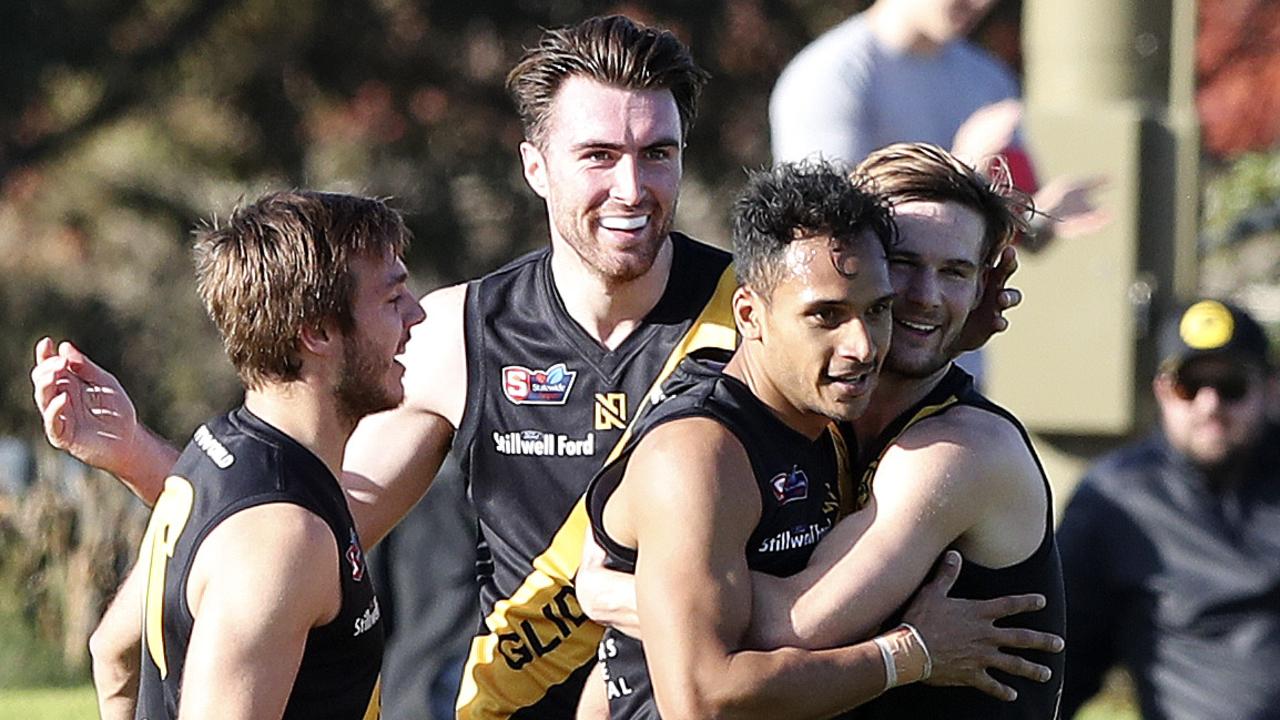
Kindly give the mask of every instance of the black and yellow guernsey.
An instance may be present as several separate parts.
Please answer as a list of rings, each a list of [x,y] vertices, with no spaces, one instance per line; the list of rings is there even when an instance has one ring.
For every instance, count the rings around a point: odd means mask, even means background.
[[[510,718],[572,718],[603,629],[585,618],[572,588],[587,527],[582,497],[590,479],[616,451],[649,397],[689,350],[701,347],[732,348],[737,341],[729,301],[736,285],[727,253],[674,233],[671,274],[659,302],[617,349],[606,350],[569,317],[552,281],[549,248],[533,253],[467,285],[464,319],[468,377],[466,407],[455,443],[479,519],[482,545],[478,570],[484,624],[472,645],[458,700],[459,720]]]
[[[380,715],[379,678],[384,639],[379,607],[365,563],[363,551],[341,487],[323,462],[299,444],[242,407],[199,427],[172,470],[154,507],[138,561],[147,564],[142,665],[136,717],[142,720],[172,720],[178,716],[184,664],[194,619],[187,604],[186,588],[194,559],[204,539],[221,522],[240,511],[272,502],[299,505],[324,520],[332,531],[338,552],[342,605],[334,620],[309,632],[298,672],[283,717],[287,719],[375,720]]]
[[[1053,529],[1051,486],[1023,425],[1009,412],[975,390],[971,375],[954,365],[934,389],[917,404],[898,416],[876,439],[873,445],[856,454],[867,461],[861,472],[864,484],[874,488],[877,467],[886,450],[912,425],[962,406],[974,407],[1002,417],[1017,429],[1039,468],[1046,496],[1046,512],[1043,538],[1037,548],[1026,560],[997,570],[966,560],[951,593],[955,598],[988,599],[1011,594],[1040,593],[1048,599],[1045,609],[1016,616],[1001,624],[1049,632],[1065,637],[1065,612],[1062,570]],[[990,671],[993,677],[1017,690],[1018,700],[1006,703],[969,687],[935,687],[917,683],[893,689],[847,716],[860,719],[947,718],[979,720],[1006,719],[1045,720],[1056,717],[1063,677],[1064,655],[1029,651],[1012,651],[1051,669],[1054,677],[1045,684],[1014,677],[995,669]],[[900,621],[895,617],[887,626],[891,627]],[[852,434],[848,434],[851,449],[853,445]]]
[[[587,506],[593,534],[607,554],[606,567],[633,574],[637,551],[612,539],[603,527],[603,507],[621,482],[633,450],[648,432],[668,422],[700,416],[716,421],[733,433],[747,452],[761,500],[761,516],[743,550],[751,570],[786,577],[804,568],[817,542],[832,527],[839,514],[838,490],[844,456],[838,432],[824,432],[816,442],[787,426],[740,381],[721,372],[726,355],[713,360],[710,351],[687,358],[663,388],[663,400],[641,419],[621,455],[598,474],[587,492]],[[603,665],[611,719],[659,719],[641,641],[611,628],[607,630],[597,653]],[[671,477],[671,482],[682,482],[678,474]]]

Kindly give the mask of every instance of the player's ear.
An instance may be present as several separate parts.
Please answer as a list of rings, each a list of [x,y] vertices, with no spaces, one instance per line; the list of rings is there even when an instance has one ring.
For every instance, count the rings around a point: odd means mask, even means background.
[[[536,194],[545,199],[547,195],[547,189],[548,185],[546,164],[544,155],[534,144],[528,141],[523,141],[519,146],[524,176],[527,182]]]
[[[762,325],[766,299],[751,287],[741,284],[735,291],[732,300],[733,314],[738,331],[742,336],[744,340],[759,340],[762,336]]]
[[[300,349],[313,355],[326,356],[341,352],[340,342],[342,336],[337,332],[336,325],[331,321],[326,321],[314,326],[304,326],[300,332],[299,337]]]

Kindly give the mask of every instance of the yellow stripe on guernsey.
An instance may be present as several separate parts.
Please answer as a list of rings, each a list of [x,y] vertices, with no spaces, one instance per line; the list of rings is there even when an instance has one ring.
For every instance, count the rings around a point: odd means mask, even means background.
[[[924,407],[917,412],[890,441],[885,444],[877,458],[870,463],[864,472],[860,487],[865,487],[868,493],[873,487],[874,477],[878,469],[879,464],[885,454],[897,441],[899,437],[915,424],[944,410],[957,402],[959,398],[952,396],[937,404]]]
[[[579,499],[545,552],[533,560],[533,571],[509,598],[498,601],[485,621],[490,633],[474,638],[464,675],[457,704],[457,720],[498,720],[537,703],[551,687],[556,686],[593,658],[604,628],[590,621],[580,624],[567,616],[581,617],[581,610],[569,588],[579,566],[588,519],[583,499]],[[684,356],[697,349],[711,347],[731,349],[736,345],[736,328],[733,321],[731,299],[737,283],[731,266],[722,274],[712,298],[672,352],[644,400],[646,404]],[[563,638],[552,652],[532,656],[516,670],[499,655],[500,636],[514,633],[520,627],[522,634]],[[604,463],[612,462],[624,447],[641,412],[637,412]]]
[[[177,476],[171,476],[165,479],[164,488],[155,505],[144,536],[139,557],[148,561],[148,572],[143,607],[143,614],[148,654],[158,670],[161,679],[167,678],[168,670],[163,630],[164,594],[169,560],[173,557],[179,539],[191,514],[195,497],[194,488],[187,479]]]
[[[831,423],[826,427],[832,442],[836,457],[836,487],[828,489],[827,499],[824,505],[823,514],[830,517],[842,518],[851,514],[865,505],[866,499],[861,491],[861,486],[855,487],[853,480],[854,471],[847,444],[844,437],[837,424]]]
[[[371,695],[370,700],[362,720],[380,720],[381,716],[381,705],[380,701],[381,693],[381,678],[379,674]]]

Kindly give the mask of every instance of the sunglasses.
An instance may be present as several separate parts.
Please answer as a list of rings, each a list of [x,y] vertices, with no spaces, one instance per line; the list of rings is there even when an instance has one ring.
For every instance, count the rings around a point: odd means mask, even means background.
[[[1203,388],[1213,388],[1223,402],[1233,403],[1240,401],[1249,391],[1251,382],[1248,375],[1243,372],[1215,370],[1211,372],[1197,371],[1193,369],[1185,369],[1175,374],[1173,385],[1174,395],[1185,401],[1192,401]]]

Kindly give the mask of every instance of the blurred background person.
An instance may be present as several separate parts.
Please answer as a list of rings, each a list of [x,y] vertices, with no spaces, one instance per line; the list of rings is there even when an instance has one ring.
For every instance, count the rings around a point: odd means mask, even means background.
[[[876,0],[865,12],[856,13],[809,44],[782,70],[769,102],[770,131],[774,161],[793,161],[817,155],[853,166],[877,149],[899,141],[933,143],[981,168],[989,166],[1033,198],[1037,212],[1016,242],[1032,251],[1042,249],[1057,235],[1081,235],[1103,227],[1108,218],[1091,197],[1102,178],[1057,177],[1041,188],[1018,131],[1022,113],[1017,78],[1001,60],[964,38],[992,7],[996,0]],[[985,375],[981,352],[963,354],[958,361],[982,386]]]
[[[1162,363],[1152,385],[1160,417],[1159,427],[1147,438],[1103,457],[1089,472],[1069,504],[1058,534],[1066,581],[1069,635],[1062,711],[1068,719],[1098,690],[1105,672],[1114,665],[1123,664],[1133,676],[1144,719],[1257,720],[1280,718],[1280,511],[1280,430],[1267,420],[1271,366],[1266,335],[1257,321],[1237,307],[1204,299],[1170,320],[1160,339]]]
[[[1008,65],[964,38],[992,7],[996,0],[876,0],[867,10],[853,15],[806,46],[783,70],[770,98],[769,117],[774,161],[797,160],[816,154],[852,165],[858,163],[872,151],[898,141],[920,141],[938,145],[975,164],[998,153],[1004,157],[1015,185],[1034,196],[1041,217],[1022,241],[1037,250],[1057,234],[1068,236],[1088,233],[1104,225],[1108,216],[1097,208],[1090,194],[1102,181],[1098,178],[1055,178],[1040,187],[1018,132],[1022,111],[1017,80]]]

